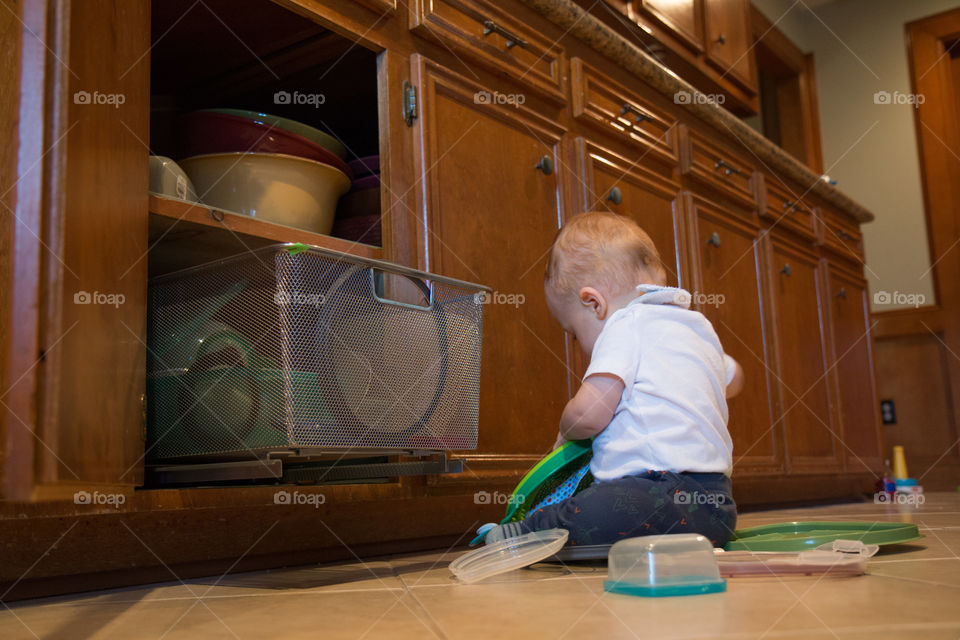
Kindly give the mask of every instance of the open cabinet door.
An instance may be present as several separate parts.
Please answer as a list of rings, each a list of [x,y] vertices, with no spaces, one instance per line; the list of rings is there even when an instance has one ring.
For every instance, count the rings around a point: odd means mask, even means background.
[[[3,365],[0,413],[0,497],[11,502],[62,499],[95,500],[96,493],[126,492],[142,482],[145,352],[149,89],[149,3],[141,0],[94,0],[74,4],[63,0],[21,0],[6,5],[18,14],[4,17],[4,42],[16,45],[11,67],[3,69],[1,128],[15,139],[16,158],[3,157],[5,206],[0,209],[0,276],[5,297],[0,328],[0,361]]]

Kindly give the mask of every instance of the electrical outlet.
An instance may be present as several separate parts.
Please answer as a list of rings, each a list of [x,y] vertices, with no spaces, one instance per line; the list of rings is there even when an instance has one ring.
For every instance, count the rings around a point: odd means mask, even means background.
[[[897,422],[895,406],[894,400],[890,399],[881,400],[881,415],[883,424],[896,424]]]

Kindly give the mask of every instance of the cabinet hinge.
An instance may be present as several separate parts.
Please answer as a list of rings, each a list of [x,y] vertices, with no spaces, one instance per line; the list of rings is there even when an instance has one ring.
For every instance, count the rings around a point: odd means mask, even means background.
[[[416,88],[408,81],[404,81],[402,88],[402,115],[407,126],[413,126],[413,120],[417,117],[417,97]]]

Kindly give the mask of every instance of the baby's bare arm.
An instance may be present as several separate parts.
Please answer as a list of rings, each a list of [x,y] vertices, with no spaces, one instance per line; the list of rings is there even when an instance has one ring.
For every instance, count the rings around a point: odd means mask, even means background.
[[[729,399],[734,397],[741,393],[745,385],[745,377],[743,369],[739,363],[735,362],[735,372],[733,378],[727,386],[726,388],[725,397]]]
[[[566,405],[560,422],[560,435],[568,440],[578,440],[592,437],[603,431],[610,424],[624,389],[624,383],[617,377],[604,374],[595,374],[586,379],[576,394]]]

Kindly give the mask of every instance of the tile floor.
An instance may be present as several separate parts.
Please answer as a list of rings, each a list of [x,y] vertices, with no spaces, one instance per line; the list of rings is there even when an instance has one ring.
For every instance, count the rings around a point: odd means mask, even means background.
[[[258,638],[554,638],[871,638],[960,638],[960,493],[929,494],[921,507],[900,512],[896,507],[863,503],[761,512],[743,515],[738,526],[811,519],[909,521],[918,525],[925,538],[913,544],[885,548],[871,560],[866,577],[732,578],[725,593],[688,597],[649,599],[604,593],[601,585],[607,571],[603,563],[571,565],[541,564],[472,585],[457,584],[446,567],[463,549],[399,556],[364,562],[283,569],[13,603],[0,609],[0,638],[11,640],[22,638]]]

